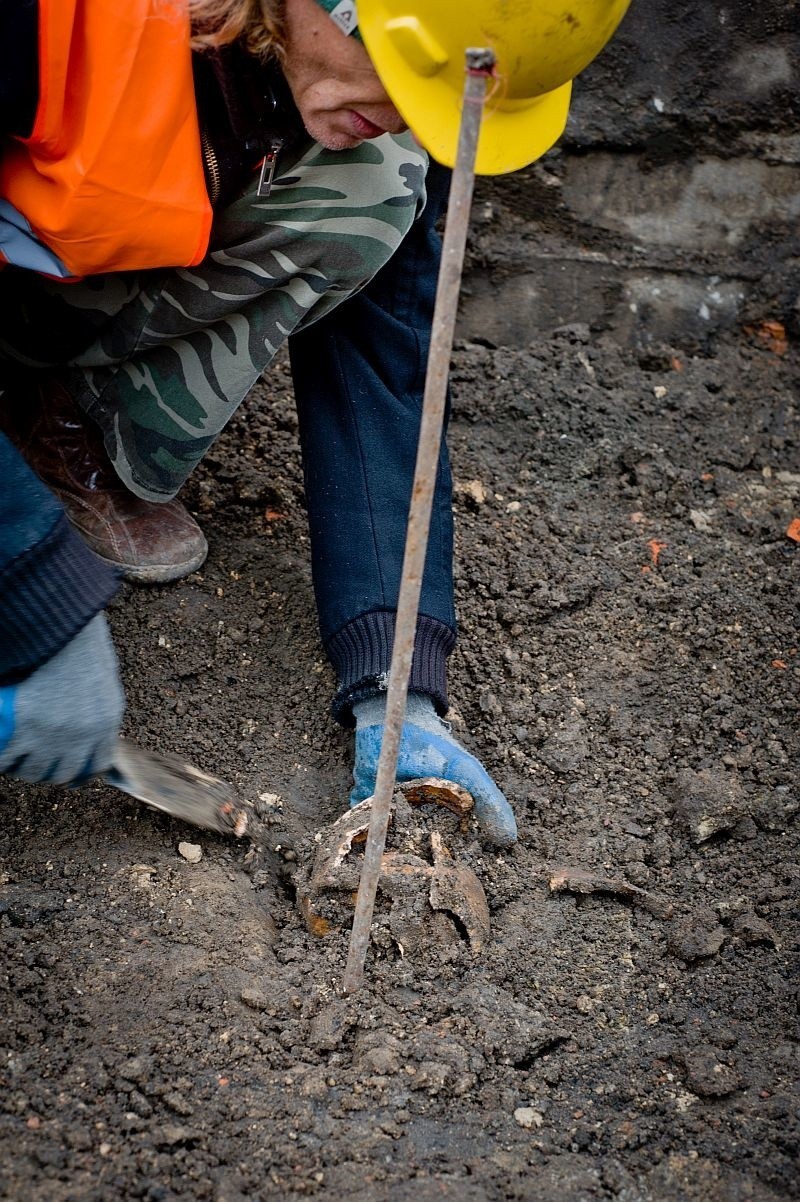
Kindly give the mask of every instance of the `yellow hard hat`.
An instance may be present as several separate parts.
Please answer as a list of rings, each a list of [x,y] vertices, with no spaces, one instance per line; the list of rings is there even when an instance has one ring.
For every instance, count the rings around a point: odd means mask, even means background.
[[[471,47],[492,48],[497,59],[495,78],[489,82],[475,171],[489,175],[515,170],[536,160],[554,144],[565,128],[573,79],[599,52],[616,30],[631,0],[358,0],[358,26],[369,55],[390,97],[419,140],[435,158],[449,166],[454,164],[460,123],[466,50]]]

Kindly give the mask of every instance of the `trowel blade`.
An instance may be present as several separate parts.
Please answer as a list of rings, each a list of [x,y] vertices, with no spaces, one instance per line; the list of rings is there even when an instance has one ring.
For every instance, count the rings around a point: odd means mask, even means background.
[[[148,805],[195,826],[227,835],[242,836],[247,831],[251,809],[228,783],[205,773],[193,765],[174,756],[164,756],[144,749],[132,742],[120,739],[117,744],[112,765],[103,775],[106,781]]]

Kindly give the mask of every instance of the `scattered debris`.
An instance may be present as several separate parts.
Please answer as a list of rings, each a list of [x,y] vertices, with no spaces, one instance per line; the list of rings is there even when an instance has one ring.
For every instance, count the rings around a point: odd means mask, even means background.
[[[622,898],[641,907],[657,918],[669,918],[672,913],[672,907],[668,900],[651,893],[620,878],[611,878],[586,869],[563,866],[551,870],[549,885],[551,892],[571,892],[581,894],[603,893]]]
[[[654,568],[658,566],[659,559],[661,552],[667,548],[668,544],[653,538],[655,539],[648,540],[647,544],[650,552],[652,565]]]
[[[794,518],[789,524],[785,532],[787,537],[793,541],[800,542],[800,518]]]
[[[788,349],[788,341],[784,325],[779,321],[772,319],[764,319],[755,324],[743,327],[746,333],[757,338],[767,349],[778,355],[784,355]]]
[[[188,842],[180,842],[178,845],[178,851],[181,857],[189,863],[195,864],[200,862],[203,854],[201,845]]]
[[[152,878],[157,872],[156,868],[145,864],[137,864],[131,866],[128,870],[131,876],[134,886],[139,889],[146,890],[152,888],[153,883]]]

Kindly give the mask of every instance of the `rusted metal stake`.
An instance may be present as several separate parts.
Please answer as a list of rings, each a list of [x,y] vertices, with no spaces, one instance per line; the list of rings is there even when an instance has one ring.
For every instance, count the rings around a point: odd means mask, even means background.
[[[415,470],[408,522],[386,706],[385,723],[368,834],[342,991],[350,995],[361,987],[378,882],[386,838],[413,655],[419,602],[426,556],[432,506],[443,428],[447,384],[474,182],[474,166],[487,83],[496,61],[492,50],[471,48],[466,51],[466,74],[457,155],[452,179],[435,304]]]

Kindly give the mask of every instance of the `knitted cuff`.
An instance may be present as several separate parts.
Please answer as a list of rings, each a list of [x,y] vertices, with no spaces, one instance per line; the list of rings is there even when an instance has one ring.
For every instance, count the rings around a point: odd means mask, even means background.
[[[353,726],[352,706],[355,702],[386,690],[395,628],[395,611],[374,611],[360,616],[349,623],[327,641],[326,650],[337,674],[339,686],[332,704],[332,715],[343,725]],[[439,714],[446,713],[448,705],[447,695],[446,662],[456,642],[455,632],[441,621],[422,615],[418,619],[409,690],[430,695]]]
[[[22,679],[63,648],[95,615],[106,607],[118,588],[117,573],[95,555],[72,529],[62,513],[47,536],[6,567],[0,576],[0,683],[10,684]]]

